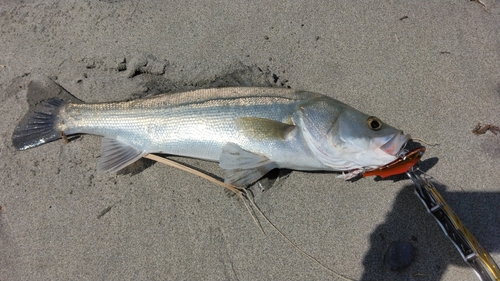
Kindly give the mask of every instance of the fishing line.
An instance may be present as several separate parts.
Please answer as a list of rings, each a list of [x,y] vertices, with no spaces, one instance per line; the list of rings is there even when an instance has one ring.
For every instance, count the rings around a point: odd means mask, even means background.
[[[419,138],[411,138],[411,140],[412,140],[423,143],[430,146],[436,146],[441,144],[436,142],[432,143],[431,143]]]

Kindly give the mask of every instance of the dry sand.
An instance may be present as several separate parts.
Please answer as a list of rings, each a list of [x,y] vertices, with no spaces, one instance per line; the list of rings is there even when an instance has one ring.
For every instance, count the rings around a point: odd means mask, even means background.
[[[180,279],[235,280],[345,280],[328,272],[290,247],[264,222],[265,235],[260,233],[240,201],[226,195],[222,188],[178,170],[143,160],[135,166],[141,172],[116,175],[96,172],[100,148],[100,137],[85,136],[66,145],[61,140],[26,151],[15,151],[11,143],[12,130],[28,109],[26,91],[28,82],[39,75],[52,78],[75,96],[87,102],[122,100],[175,87],[193,87],[205,84],[246,65],[260,67],[275,83],[326,94],[376,116],[414,136],[441,144],[427,149],[424,162],[427,172],[441,182],[438,190],[496,261],[500,263],[500,137],[490,133],[478,136],[470,132],[478,122],[500,125],[500,11],[498,2],[482,0],[487,8],[470,1],[327,1],[317,2],[291,1],[262,2],[252,1],[2,1],[0,5],[0,182],[0,280],[176,280]],[[336,178],[334,174],[294,172],[280,186],[256,195],[256,202],[272,222],[301,247],[339,274],[354,280],[476,280],[475,276],[415,195],[409,179],[379,181],[370,178],[348,183]],[[417,249],[416,261],[407,269],[397,274],[386,269],[382,261],[388,245],[397,240],[411,242]],[[118,62],[148,59],[158,62],[169,61],[164,74],[150,69],[131,77],[129,71],[117,71]],[[217,164],[190,159],[186,163],[220,174]]]

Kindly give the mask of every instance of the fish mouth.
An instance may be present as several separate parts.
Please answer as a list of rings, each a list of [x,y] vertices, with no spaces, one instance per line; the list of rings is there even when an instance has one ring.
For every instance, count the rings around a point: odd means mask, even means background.
[[[402,150],[405,145],[411,138],[410,134],[405,134],[401,131],[400,130],[399,134],[395,134],[392,138],[379,148],[388,154],[395,156],[397,156],[401,150]]]

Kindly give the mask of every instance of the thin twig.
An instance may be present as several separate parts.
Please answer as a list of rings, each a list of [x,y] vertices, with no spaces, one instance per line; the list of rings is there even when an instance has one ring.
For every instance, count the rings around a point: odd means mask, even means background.
[[[252,194],[246,189],[242,189],[233,185],[222,182],[212,177],[201,172],[171,160],[151,154],[148,154],[143,157],[183,170],[208,180],[213,183],[217,184],[224,187],[238,195],[243,201],[248,211],[256,224],[264,234],[264,231],[253,211],[257,209],[257,213],[261,215],[268,224],[288,243],[295,249],[305,256],[309,258],[329,272],[343,279],[354,281],[354,280],[332,270],[310,254],[301,248],[292,241],[268,219],[266,216],[255,203]],[[247,205],[246,200],[250,202],[253,208],[253,209]]]
[[[243,193],[240,188],[236,187],[236,186],[225,183],[218,180],[201,172],[181,164],[166,158],[161,157],[153,154],[148,154],[144,156],[144,157],[176,168],[193,174],[208,180],[213,183],[220,185],[228,189],[237,195],[241,197]]]
[[[272,228],[288,243],[294,248],[302,254],[309,258],[326,270],[331,273],[337,276],[346,280],[349,280],[354,281],[354,279],[351,279],[331,269],[316,258],[301,248],[295,243],[288,238],[285,234],[274,225],[260,209],[254,202],[253,198],[249,196],[249,194],[246,189],[244,191],[245,193],[248,197],[252,205],[257,211]]]
[[[255,215],[251,209],[246,202],[245,198],[246,194],[243,193],[241,189],[233,185],[222,182],[212,177],[201,172],[181,164],[171,160],[152,154],[148,154],[144,156],[144,157],[179,169],[193,174],[208,180],[213,183],[217,184],[226,188],[237,195],[237,196],[241,198],[245,206],[252,217],[253,221],[259,228],[264,235],[265,233],[263,229]]]
[[[9,226],[11,232],[13,232],[12,226],[11,225],[9,221],[7,216],[5,214],[4,218],[5,216],[5,221],[6,221],[8,226]],[[0,215],[4,215],[3,214],[5,210],[6,209],[2,206],[0,206]]]

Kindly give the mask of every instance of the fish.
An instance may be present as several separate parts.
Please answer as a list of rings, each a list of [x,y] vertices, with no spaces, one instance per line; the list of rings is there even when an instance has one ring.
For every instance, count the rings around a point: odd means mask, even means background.
[[[87,134],[102,136],[102,153],[97,166],[98,171],[116,172],[150,153],[157,153],[188,157],[217,162],[224,171],[225,182],[239,186],[249,186],[275,168],[306,171],[331,171],[342,172],[342,176],[348,179],[396,160],[400,151],[411,137],[402,131],[382,122],[379,118],[363,113],[344,103],[323,94],[285,88],[247,87],[228,87],[201,89],[162,94],[140,99],[119,102],[97,103],[70,102],[57,98],[50,98],[39,103],[30,117],[16,126],[12,135],[12,144],[18,150],[25,150],[72,135]]]

